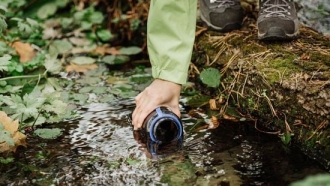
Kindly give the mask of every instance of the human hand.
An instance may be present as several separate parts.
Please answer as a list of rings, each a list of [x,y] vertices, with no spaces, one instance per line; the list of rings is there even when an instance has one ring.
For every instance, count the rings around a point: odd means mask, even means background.
[[[155,109],[160,106],[164,106],[167,107],[180,118],[181,116],[179,108],[179,100],[181,89],[181,85],[171,82],[159,79],[156,79],[135,98],[136,103],[136,107],[132,115],[132,122],[134,126],[134,130],[137,130],[141,128],[144,121],[147,116]]]

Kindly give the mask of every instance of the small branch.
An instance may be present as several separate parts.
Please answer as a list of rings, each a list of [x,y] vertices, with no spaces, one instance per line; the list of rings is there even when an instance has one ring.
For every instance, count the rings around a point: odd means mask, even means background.
[[[0,78],[0,81],[5,81],[14,79],[18,79],[31,78],[37,78],[39,79],[43,77],[47,77],[46,76],[45,74],[39,74],[37,75],[28,75],[18,76],[14,76],[2,78]]]

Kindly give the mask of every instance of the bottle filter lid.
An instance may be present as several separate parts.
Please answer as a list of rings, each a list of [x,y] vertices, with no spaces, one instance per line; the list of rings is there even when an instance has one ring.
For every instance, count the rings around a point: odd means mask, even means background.
[[[183,132],[183,128],[181,123],[178,118],[175,114],[169,114],[162,112],[161,108],[157,108],[156,111],[157,113],[157,117],[152,120],[150,127],[150,132],[149,130],[151,140],[155,142],[168,142],[172,141],[177,140],[181,137]]]

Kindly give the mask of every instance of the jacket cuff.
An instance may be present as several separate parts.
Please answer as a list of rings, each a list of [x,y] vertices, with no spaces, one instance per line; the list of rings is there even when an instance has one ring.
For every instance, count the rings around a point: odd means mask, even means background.
[[[170,69],[172,70],[164,69],[160,69],[154,66],[152,68],[152,74],[153,78],[161,79],[164,80],[176,83],[181,85],[186,83],[187,81],[188,72],[186,71],[180,71],[176,69]]]

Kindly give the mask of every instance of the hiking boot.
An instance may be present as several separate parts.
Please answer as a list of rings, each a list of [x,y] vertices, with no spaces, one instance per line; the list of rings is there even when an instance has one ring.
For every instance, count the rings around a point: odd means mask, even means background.
[[[257,21],[258,29],[258,39],[263,40],[286,40],[293,39],[297,37],[299,33],[299,22],[297,16],[297,14],[293,0],[259,0],[259,13]]]
[[[207,25],[209,27],[213,29],[218,31],[225,32],[240,28],[242,23],[243,17],[243,10],[240,4],[240,0],[200,0],[200,8],[201,18]]]

